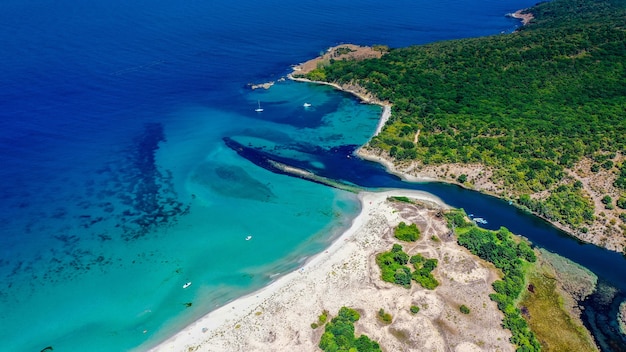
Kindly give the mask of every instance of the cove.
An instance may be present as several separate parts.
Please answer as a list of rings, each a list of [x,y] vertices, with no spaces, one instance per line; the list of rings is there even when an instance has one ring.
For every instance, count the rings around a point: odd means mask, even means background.
[[[626,299],[626,259],[622,254],[604,249],[595,245],[582,242],[544,220],[522,210],[501,199],[455,185],[438,182],[408,182],[395,175],[388,173],[384,167],[377,163],[355,157],[356,145],[348,145],[327,149],[317,147],[298,151],[307,155],[309,162],[271,153],[252,146],[245,146],[225,138],[225,143],[251,162],[272,172],[287,174],[270,166],[269,160],[277,161],[283,164],[306,170],[325,178],[373,190],[396,188],[426,191],[439,197],[446,203],[456,208],[462,208],[468,213],[488,220],[480,226],[494,231],[504,226],[514,233],[530,240],[534,246],[540,247],[569,259],[585,267],[598,276],[598,289],[583,302],[578,302],[583,310],[582,319],[587,328],[591,331],[602,351],[626,351],[626,337],[620,333],[617,323],[617,313],[620,303]],[[312,165],[311,158],[316,161]]]

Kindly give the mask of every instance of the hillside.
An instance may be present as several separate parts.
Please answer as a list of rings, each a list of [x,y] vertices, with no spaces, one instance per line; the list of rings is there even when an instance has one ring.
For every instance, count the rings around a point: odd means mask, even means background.
[[[382,132],[366,146],[368,152],[392,160],[399,170],[416,175],[433,175],[442,180],[458,183],[512,200],[518,205],[557,224],[583,240],[622,252],[626,243],[626,72],[624,65],[626,56],[626,1],[555,0],[526,10],[535,16],[529,24],[512,34],[442,42],[392,50],[380,58],[361,60],[334,60],[308,73],[308,77],[345,85],[362,87],[381,100],[393,105],[393,113]]]

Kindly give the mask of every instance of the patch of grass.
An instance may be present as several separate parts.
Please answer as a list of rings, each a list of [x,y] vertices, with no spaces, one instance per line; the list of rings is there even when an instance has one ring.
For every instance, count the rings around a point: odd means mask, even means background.
[[[547,278],[542,272],[538,265],[536,270],[531,271],[528,276],[529,284],[533,285],[533,292],[526,290],[520,303],[523,312],[527,312],[526,319],[531,329],[536,335],[541,344],[543,351],[597,351],[586,330],[577,321],[573,320],[563,305],[562,299],[557,289],[556,280]]]
[[[402,196],[394,196],[390,197],[391,200],[395,200],[396,201],[408,203],[412,204],[413,203],[408,197]]]

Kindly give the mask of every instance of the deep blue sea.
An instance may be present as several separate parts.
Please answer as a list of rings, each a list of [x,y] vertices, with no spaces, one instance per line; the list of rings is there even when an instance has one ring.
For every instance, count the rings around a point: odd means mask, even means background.
[[[121,351],[152,346],[216,307],[263,286],[323,249],[360,211],[355,195],[264,170],[224,145],[225,136],[257,150],[278,155],[322,173],[372,187],[415,187],[432,191],[451,204],[495,215],[505,203],[446,185],[404,185],[369,163],[356,161],[354,167],[338,161],[336,156],[366,142],[374,132],[381,110],[330,88],[281,80],[268,90],[251,90],[247,84],[279,80],[296,65],[339,43],[380,44],[398,47],[449,39],[511,33],[520,23],[503,15],[534,4],[532,0],[444,0],[435,2],[401,0],[384,4],[379,1],[316,0],[251,2],[238,0],[136,1],[3,0],[0,4],[0,313],[0,340],[5,351],[39,351],[51,345],[55,351]],[[518,233],[537,225],[549,245],[558,232],[533,218],[506,208],[498,220]],[[626,260],[588,245],[579,257],[584,262],[588,252],[598,253],[601,273]],[[624,278],[623,271],[606,277],[609,287]],[[366,175],[350,173],[362,167]],[[254,112],[260,102],[264,112]]]

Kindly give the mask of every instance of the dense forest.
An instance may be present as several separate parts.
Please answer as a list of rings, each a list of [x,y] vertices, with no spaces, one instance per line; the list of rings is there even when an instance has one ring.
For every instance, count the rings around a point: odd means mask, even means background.
[[[396,160],[417,160],[425,166],[454,163],[483,165],[494,170],[491,181],[502,186],[503,195],[515,198],[518,204],[550,220],[556,221],[582,232],[594,222],[594,205],[582,186],[567,176],[567,171],[585,157],[592,161],[592,172],[608,170],[621,175],[616,185],[623,194],[608,205],[624,206],[625,167],[617,161],[626,151],[626,0],[555,0],[539,4],[529,10],[536,18],[515,33],[443,42],[391,50],[381,58],[358,61],[336,60],[309,73],[308,78],[362,86],[381,100],[393,103],[393,114],[381,133],[370,141],[368,148],[383,151]],[[547,190],[547,196],[538,199],[530,196]]]

